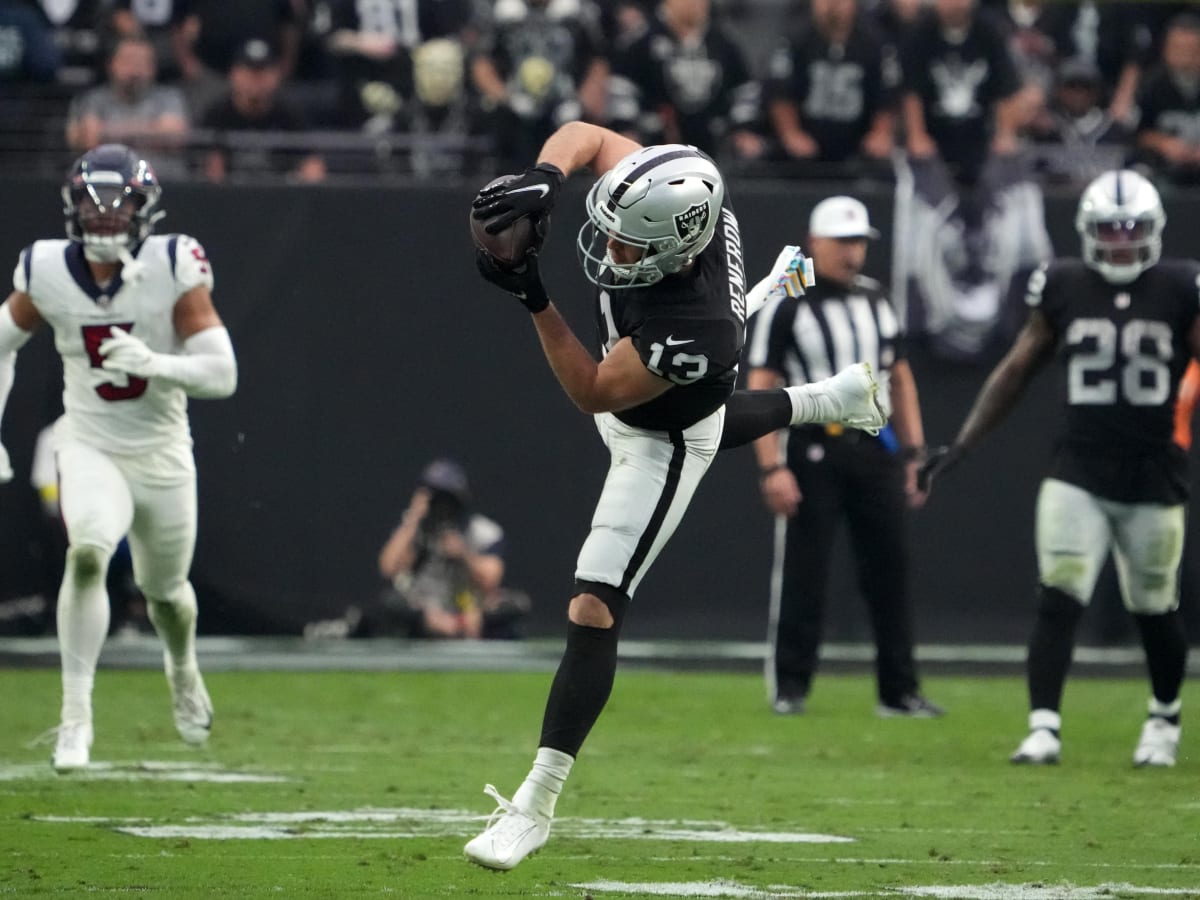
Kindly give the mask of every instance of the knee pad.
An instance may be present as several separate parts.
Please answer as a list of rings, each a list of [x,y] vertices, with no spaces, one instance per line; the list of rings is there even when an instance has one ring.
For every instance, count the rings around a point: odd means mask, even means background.
[[[78,544],[69,546],[66,553],[66,566],[65,577],[72,579],[77,587],[105,581],[113,550],[90,544]]]
[[[630,603],[630,599],[628,595],[616,588],[607,584],[576,579],[575,584],[575,594],[590,594],[597,597],[608,609],[613,619],[613,624],[610,630],[615,635],[619,633],[624,617]]]

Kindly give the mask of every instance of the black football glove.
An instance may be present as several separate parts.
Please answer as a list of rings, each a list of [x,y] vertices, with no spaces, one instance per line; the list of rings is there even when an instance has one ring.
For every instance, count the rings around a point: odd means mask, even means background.
[[[522,265],[515,268],[501,266],[487,251],[476,248],[476,265],[483,278],[512,295],[531,313],[542,312],[549,304],[550,300],[540,277],[537,252],[532,250],[525,255]]]
[[[530,216],[539,224],[554,206],[566,175],[551,163],[541,163],[527,170],[519,177],[480,192],[472,202],[472,216],[479,220],[489,220],[485,230],[491,234],[497,234],[521,217]]]
[[[927,493],[931,490],[934,478],[948,471],[961,461],[965,453],[964,448],[958,444],[933,447],[927,453],[925,459],[918,471],[917,478],[917,488],[923,493]]]

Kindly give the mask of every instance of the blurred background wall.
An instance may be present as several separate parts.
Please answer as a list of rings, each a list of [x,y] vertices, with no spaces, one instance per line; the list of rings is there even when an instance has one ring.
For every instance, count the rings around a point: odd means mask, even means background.
[[[527,589],[534,600],[531,635],[560,634],[574,565],[605,470],[606,455],[589,418],[574,410],[548,370],[523,309],[477,278],[466,225],[469,189],[176,186],[164,192],[168,217],[158,229],[197,235],[215,265],[217,304],[237,347],[241,376],[234,399],[191,404],[200,479],[200,537],[192,576],[201,601],[201,630],[210,633],[298,633],[308,621],[333,615],[380,588],[375,556],[405,507],[420,469],[434,456],[454,455],[468,468],[479,507],[507,528],[509,584]],[[966,465],[946,478],[927,507],[912,517],[918,633],[920,641],[1023,642],[1034,599],[1033,508],[1056,417],[1052,376],[1045,373],[1007,424]],[[640,590],[626,632],[630,637],[763,638],[773,525],[759,500],[752,455],[744,449],[727,453],[713,466],[683,524]],[[33,594],[46,583],[45,529],[28,475],[35,436],[60,410],[61,369],[47,330],[19,355],[16,384],[3,427],[18,478],[0,491],[0,601]],[[867,270],[887,282],[892,196],[889,189],[754,181],[732,185],[752,280],[765,272],[782,244],[803,242],[807,212],[820,197],[849,188],[867,201],[885,239],[873,247]],[[964,364],[938,358],[916,343],[911,349],[930,443],[949,441],[996,357]],[[558,205],[542,268],[552,296],[590,346],[594,334],[589,287],[578,271],[573,244],[582,216],[582,184],[571,184]],[[57,181],[3,179],[0,190],[10,214],[0,218],[0,258],[12,261],[33,238],[61,236]],[[828,636],[832,640],[864,639],[868,631],[847,567],[838,567]],[[1169,197],[1166,254],[1193,251],[1191,223],[1200,221],[1200,197]],[[1047,224],[1059,255],[1078,251],[1072,224],[1075,197],[1047,196]],[[1105,583],[1098,603],[1111,602],[1112,583]]]

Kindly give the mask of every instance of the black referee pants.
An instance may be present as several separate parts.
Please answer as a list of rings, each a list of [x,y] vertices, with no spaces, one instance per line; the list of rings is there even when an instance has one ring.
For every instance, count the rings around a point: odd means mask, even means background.
[[[879,701],[894,705],[905,695],[919,692],[914,660],[908,570],[903,464],[877,439],[855,432],[842,436],[827,436],[818,428],[792,429],[788,445],[788,464],[796,476],[803,499],[795,516],[787,521],[782,564],[782,586],[778,597],[772,597],[773,653],[777,697],[807,695],[816,671],[826,609],[832,549],[840,521],[846,520],[860,589],[867,605],[876,645],[876,671]]]

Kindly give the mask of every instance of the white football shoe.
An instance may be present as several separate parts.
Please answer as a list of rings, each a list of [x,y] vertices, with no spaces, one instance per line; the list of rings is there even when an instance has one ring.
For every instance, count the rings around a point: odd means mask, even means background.
[[[213,707],[198,669],[177,678],[168,654],[164,654],[165,670],[172,697],[173,713],[176,728],[182,739],[190,745],[197,746],[204,744],[210,735],[213,721]]]
[[[1138,744],[1133,755],[1133,764],[1139,767],[1150,766],[1173,767],[1176,763],[1177,752],[1181,734],[1181,726],[1172,724],[1161,717],[1150,717],[1144,722]]]
[[[90,721],[73,721],[62,723],[57,729],[56,744],[52,759],[52,766],[58,772],[68,772],[86,768],[90,761],[90,748],[93,742],[93,727]]]
[[[813,393],[819,395],[822,408],[829,402],[831,421],[847,427],[861,430],[871,435],[877,435],[888,420],[888,414],[881,404],[878,392],[879,388],[868,362],[859,362],[844,369],[829,378],[813,384]]]
[[[1056,764],[1060,762],[1061,746],[1061,741],[1051,730],[1044,728],[1036,728],[1026,737],[1010,758],[1010,762],[1017,764]]]
[[[500,795],[494,786],[487,784],[483,790],[497,801],[498,807],[492,815],[484,831],[465,845],[464,853],[468,860],[486,868],[498,870],[511,870],[524,859],[544,846],[548,840],[551,822],[550,818],[521,810]]]

